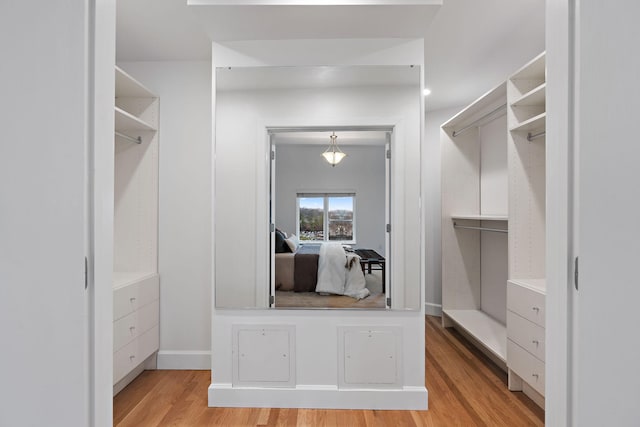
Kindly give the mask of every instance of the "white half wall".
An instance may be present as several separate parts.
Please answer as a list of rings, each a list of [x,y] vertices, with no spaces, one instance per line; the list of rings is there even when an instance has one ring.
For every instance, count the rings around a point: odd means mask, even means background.
[[[321,155],[327,146],[311,145],[290,145],[284,144],[276,146],[276,226],[287,233],[296,233],[296,193],[321,191],[338,192],[355,192],[356,196],[355,216],[356,230],[356,242],[353,247],[373,249],[384,256],[385,252],[385,146],[339,146],[348,156],[338,165],[332,168]]]
[[[210,369],[211,329],[211,119],[211,63],[206,61],[180,62],[125,62],[117,64],[160,97],[159,154],[159,256],[158,262],[160,279],[160,349],[158,356],[158,369]]]
[[[442,312],[441,267],[442,263],[441,248],[441,160],[440,137],[440,126],[464,107],[456,107],[441,110],[427,111],[425,118],[425,139],[423,153],[423,182],[425,221],[425,259],[425,311],[427,315],[440,316]],[[428,104],[428,97],[425,103]]]

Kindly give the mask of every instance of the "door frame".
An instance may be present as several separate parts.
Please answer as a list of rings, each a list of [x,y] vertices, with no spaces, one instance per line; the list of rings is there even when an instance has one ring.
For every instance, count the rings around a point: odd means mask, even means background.
[[[575,0],[546,0],[546,56],[547,74],[546,165],[547,169],[546,208],[547,227],[546,260],[547,291],[546,306],[546,381],[545,397],[546,401],[545,424],[552,426],[574,426],[575,378],[572,369],[574,299],[575,293],[573,286],[574,232],[573,200],[575,191],[574,160],[575,141],[574,137],[575,65]]]
[[[391,160],[394,147],[393,140],[398,123],[393,125],[342,125],[282,126],[276,127],[266,126],[268,150],[269,155],[267,171],[268,177],[268,186],[269,236],[268,266],[270,266],[269,277],[270,277],[266,307],[271,308],[276,307],[275,298],[275,255],[274,251],[275,231],[275,156],[271,154],[276,152],[276,135],[280,133],[298,132],[367,131],[380,131],[386,133],[385,152],[385,222],[388,226],[392,223],[393,213],[391,198]],[[393,286],[391,279],[392,265],[389,261],[392,257],[392,249],[390,232],[385,229],[385,309],[391,309],[392,291]],[[259,294],[257,301],[261,301]]]

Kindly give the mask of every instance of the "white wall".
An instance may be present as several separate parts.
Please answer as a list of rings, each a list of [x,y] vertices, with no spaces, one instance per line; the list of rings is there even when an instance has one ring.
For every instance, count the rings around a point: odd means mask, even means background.
[[[441,157],[440,140],[440,126],[463,108],[463,106],[441,110],[428,111],[425,117],[425,140],[423,154],[423,180],[425,199],[424,207],[425,211],[426,248],[425,253],[426,260],[425,265],[426,280],[425,289],[425,310],[427,314],[440,316],[442,311],[441,267],[442,263],[441,250]],[[428,106],[429,101],[428,96],[425,102]]]
[[[327,146],[312,145],[296,145],[282,144],[277,146],[276,161],[276,226],[289,233],[296,232],[296,195],[300,192],[329,191],[342,192],[355,192],[356,196],[355,216],[356,226],[356,242],[353,247],[373,249],[384,256],[385,250],[385,146],[357,146],[339,145],[348,156],[337,166],[331,167],[321,155]]]
[[[160,347],[157,366],[161,369],[210,369],[211,331],[210,327],[211,311],[211,124],[211,64],[207,62],[185,62],[127,62],[117,64],[160,97],[159,151],[159,258],[158,262],[160,278]]]

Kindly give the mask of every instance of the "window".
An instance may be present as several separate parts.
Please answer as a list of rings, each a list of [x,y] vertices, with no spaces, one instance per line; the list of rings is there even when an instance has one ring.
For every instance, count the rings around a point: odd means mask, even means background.
[[[297,211],[298,233],[300,240],[310,242],[315,241],[319,242],[330,241],[348,243],[355,243],[355,193],[350,193],[298,193],[297,198]]]

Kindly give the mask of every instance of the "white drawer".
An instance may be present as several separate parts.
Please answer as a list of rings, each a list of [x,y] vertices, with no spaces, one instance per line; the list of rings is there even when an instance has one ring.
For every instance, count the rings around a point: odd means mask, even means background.
[[[113,328],[114,338],[114,353],[137,337],[159,323],[159,300],[155,300],[130,314],[114,322]]]
[[[114,385],[140,364],[153,353],[159,349],[159,331],[158,326],[154,326],[153,328],[142,334],[114,354],[114,360],[113,381]]]
[[[515,342],[542,361],[545,361],[545,329],[538,325],[510,311],[507,311],[507,337]]]
[[[507,342],[507,366],[512,370],[534,389],[539,393],[544,396],[545,392],[545,364],[536,358],[510,339]]]
[[[520,285],[512,281],[508,281],[507,292],[507,309],[512,311],[540,326],[545,327],[545,297],[544,293]]]
[[[113,302],[114,310],[114,320],[117,320],[135,311],[140,307],[149,303],[159,298],[159,275],[153,275],[142,280],[114,290]]]

